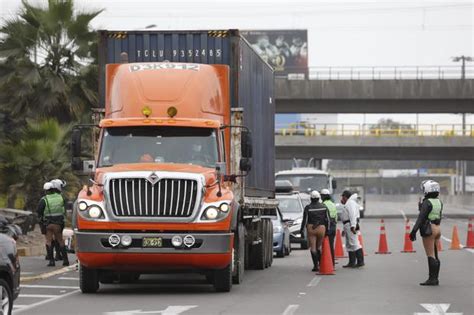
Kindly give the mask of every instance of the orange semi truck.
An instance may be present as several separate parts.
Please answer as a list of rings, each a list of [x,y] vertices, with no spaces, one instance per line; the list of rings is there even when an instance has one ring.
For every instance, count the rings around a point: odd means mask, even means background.
[[[80,191],[75,206],[73,220],[80,274],[80,288],[83,293],[95,293],[101,283],[130,282],[137,280],[140,274],[155,273],[195,272],[203,274],[217,291],[230,291],[232,285],[241,283],[246,268],[264,269],[271,266],[273,258],[273,229],[270,219],[263,217],[275,211],[277,204],[274,194],[274,119],[273,70],[257,54],[237,30],[222,31],[101,31],[99,43],[100,92],[103,115],[99,121],[93,160],[86,160],[81,143],[84,139],[82,135],[89,126],[77,126],[72,133],[73,169],[90,176],[90,183]]]

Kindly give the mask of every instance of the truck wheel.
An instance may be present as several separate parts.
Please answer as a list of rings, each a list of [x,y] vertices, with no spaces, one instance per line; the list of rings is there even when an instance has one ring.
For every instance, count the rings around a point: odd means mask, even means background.
[[[8,283],[4,280],[0,278],[0,297],[1,305],[0,314],[9,315],[11,315],[13,307],[13,298],[12,289]]]
[[[228,292],[231,290],[232,286],[232,266],[230,263],[230,265],[223,269],[214,271],[214,287],[217,292]]]
[[[271,267],[273,263],[273,225],[271,221],[269,220],[267,220],[268,240],[268,267]]]
[[[85,267],[80,264],[79,268],[80,288],[83,294],[84,293],[96,293],[99,288],[99,280],[98,273],[96,269],[92,269]]]
[[[266,258],[265,254],[266,254],[265,248],[266,246],[266,242],[265,244],[266,239],[264,229],[264,221],[260,221],[259,223],[258,221],[258,236],[260,239],[260,243],[257,244],[252,246],[251,250],[252,262],[253,267],[258,270],[262,270],[265,268]]]
[[[233,284],[241,284],[243,280],[245,265],[245,228],[243,224],[239,222],[238,229],[238,233],[235,239],[234,243],[234,266],[233,279],[232,277]]]
[[[268,225],[268,221],[266,220],[262,220],[263,224],[263,239],[262,237],[264,248],[264,258],[265,256],[264,263],[264,268],[268,268],[270,264],[270,255],[269,251],[270,251],[268,244],[269,245],[268,239],[269,241],[268,232],[269,230]]]

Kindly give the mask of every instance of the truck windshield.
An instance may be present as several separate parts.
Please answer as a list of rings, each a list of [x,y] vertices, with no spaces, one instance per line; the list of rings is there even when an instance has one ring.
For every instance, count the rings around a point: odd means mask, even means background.
[[[292,184],[294,189],[303,192],[314,190],[318,190],[319,191],[324,188],[329,189],[329,176],[322,174],[289,174],[287,175],[278,175],[276,179],[279,180],[289,180]]]
[[[216,133],[214,129],[204,128],[178,127],[170,127],[120,127],[108,128],[104,130],[99,161],[99,167],[111,166],[115,164],[128,163],[177,163],[194,164],[213,168],[218,160],[218,150]]]

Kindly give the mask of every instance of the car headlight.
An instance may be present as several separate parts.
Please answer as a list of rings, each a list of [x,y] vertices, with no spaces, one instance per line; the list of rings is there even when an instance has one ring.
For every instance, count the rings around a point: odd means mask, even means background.
[[[102,215],[102,210],[99,206],[95,205],[91,205],[93,206],[89,207],[88,213],[90,217],[96,219],[101,217]]]
[[[86,202],[84,201],[82,201],[78,203],[78,206],[79,210],[84,211],[88,208],[88,206]]]
[[[103,209],[102,203],[98,202],[83,200],[82,200],[78,202],[77,207],[79,209],[78,213],[83,217],[87,219],[104,219],[106,218],[105,213]]]
[[[207,221],[224,219],[230,212],[230,207],[229,203],[225,202],[221,202],[223,203],[218,203],[208,204],[207,206],[202,213],[201,220]]]
[[[302,220],[303,219],[299,218],[294,221],[293,222],[291,225],[292,226],[300,225],[302,224]]]
[[[275,233],[281,233],[283,230],[284,229],[280,226],[274,226],[273,231]]]

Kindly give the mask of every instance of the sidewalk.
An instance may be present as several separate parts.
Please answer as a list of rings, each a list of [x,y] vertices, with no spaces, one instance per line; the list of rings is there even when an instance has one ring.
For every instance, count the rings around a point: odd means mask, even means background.
[[[67,271],[76,269],[76,256],[73,254],[68,254],[70,265],[69,267],[62,267],[62,261],[56,261],[56,267],[47,267],[48,260],[47,262],[44,256],[38,256],[20,257],[21,273],[21,281],[22,283],[39,279],[43,279],[55,274],[59,274]]]

